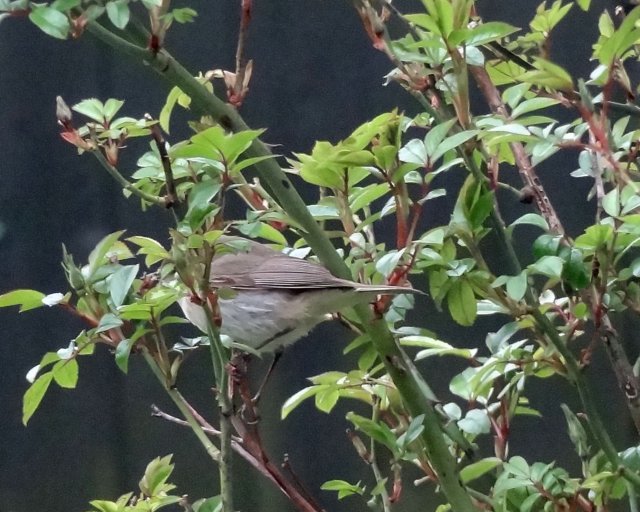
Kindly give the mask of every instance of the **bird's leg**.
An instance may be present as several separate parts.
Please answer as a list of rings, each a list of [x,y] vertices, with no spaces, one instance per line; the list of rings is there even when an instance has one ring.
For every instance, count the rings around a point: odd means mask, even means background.
[[[280,347],[274,351],[274,355],[271,363],[258,389],[256,393],[252,399],[252,403],[257,407],[258,402],[267,383],[276,365],[280,359],[283,353],[283,349],[284,348]]]

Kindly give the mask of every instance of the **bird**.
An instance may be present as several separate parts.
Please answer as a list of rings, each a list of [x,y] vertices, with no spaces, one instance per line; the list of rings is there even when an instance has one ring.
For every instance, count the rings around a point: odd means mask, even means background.
[[[228,336],[235,342],[257,353],[280,351],[285,347],[305,336],[318,324],[329,318],[329,315],[356,304],[374,301],[378,295],[423,294],[418,290],[402,286],[364,284],[334,276],[330,271],[319,263],[287,255],[259,242],[237,236],[223,235],[216,241],[217,249],[210,266],[209,287],[215,290],[226,290],[218,295],[218,306],[221,320],[220,333]],[[205,309],[200,305],[201,301],[185,294],[178,302],[187,320],[204,332],[209,332]],[[223,246],[231,246],[231,250],[219,250]]]

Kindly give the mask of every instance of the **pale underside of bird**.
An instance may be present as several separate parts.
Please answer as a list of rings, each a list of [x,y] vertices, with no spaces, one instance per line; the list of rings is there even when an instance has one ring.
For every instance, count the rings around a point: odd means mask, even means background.
[[[235,247],[234,252],[225,252],[214,257],[210,269],[210,288],[215,289],[231,290],[231,293],[221,293],[218,304],[221,320],[220,332],[230,337],[236,342],[258,352],[275,350],[292,343],[304,336],[316,325],[329,318],[329,314],[334,313],[358,303],[372,302],[380,294],[422,293],[414,289],[387,285],[368,285],[335,277],[322,265],[299,258],[289,256],[256,242],[238,237],[223,236],[220,241],[225,244],[232,243]],[[187,319],[201,330],[207,333],[207,321],[204,309],[190,297],[186,296],[178,301]]]

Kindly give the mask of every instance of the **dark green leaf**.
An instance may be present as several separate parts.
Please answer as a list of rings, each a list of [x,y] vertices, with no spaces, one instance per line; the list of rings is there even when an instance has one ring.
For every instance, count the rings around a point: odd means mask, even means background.
[[[127,374],[128,370],[128,366],[129,358],[131,351],[132,347],[134,343],[131,339],[124,339],[119,342],[115,352],[115,361],[117,365],[123,373]]]
[[[110,296],[116,308],[122,305],[139,271],[139,265],[130,265],[121,267],[108,277],[108,283]]]
[[[564,260],[564,266],[562,274],[562,278],[566,280],[573,288],[577,290],[585,288],[590,283],[590,273],[583,260],[583,255],[580,250],[573,248],[565,248],[566,250],[561,252],[561,256]]]
[[[562,243],[562,238],[560,237],[548,234],[543,234],[534,241],[533,248],[533,254],[536,259],[540,259],[544,256],[553,256],[557,255]]]

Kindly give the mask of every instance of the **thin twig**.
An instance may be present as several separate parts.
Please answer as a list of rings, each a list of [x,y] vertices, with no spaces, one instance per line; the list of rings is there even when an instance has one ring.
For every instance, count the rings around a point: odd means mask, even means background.
[[[242,441],[239,437],[233,436],[231,446],[244,460],[275,484],[278,485],[277,480],[272,476],[271,472],[266,469],[263,463],[252,454],[243,446]],[[152,415],[182,426],[190,427],[190,424],[186,421],[171,415],[161,410],[156,406],[152,404]],[[212,436],[220,437],[220,431],[212,427],[206,427],[202,426],[203,431]]]
[[[174,207],[178,201],[178,197],[176,192],[171,163],[166,147],[166,142],[157,123],[153,123],[150,127],[152,138],[153,138],[160,157],[165,177],[166,196],[165,197],[165,207],[170,208]],[[145,113],[145,118],[150,121],[152,121],[151,115]]]
[[[151,404],[151,416],[158,417],[173,423],[183,426],[190,427],[189,423],[186,421],[171,415],[163,411],[154,404]],[[203,426],[203,430],[210,435],[215,436],[220,436],[220,431],[212,427],[207,427]]]
[[[91,152],[98,161],[105,169],[125,190],[149,203],[161,206],[166,206],[165,198],[158,197],[147,193],[137,188],[125,178],[114,166],[110,164],[100,150],[96,150]]]
[[[244,98],[245,92],[245,78],[247,70],[247,62],[244,53],[248,30],[251,19],[252,11],[252,0],[241,0],[241,15],[236,52],[236,59],[235,82],[233,89],[235,97],[239,99],[241,103]]]
[[[370,459],[370,463],[378,489],[380,490],[380,495],[384,512],[391,512],[392,507],[388,491],[383,483],[384,478],[377,461],[377,453],[376,449],[377,443],[372,437],[369,449]],[[373,423],[379,421],[379,407],[377,403],[373,406],[372,419]]]
[[[219,462],[221,456],[220,451],[211,441],[199,423],[186,405],[184,400],[176,388],[170,385],[168,378],[152,356],[148,349],[143,348],[142,352],[145,359],[153,373],[161,384],[165,389],[184,417],[190,427],[213,461]]]

